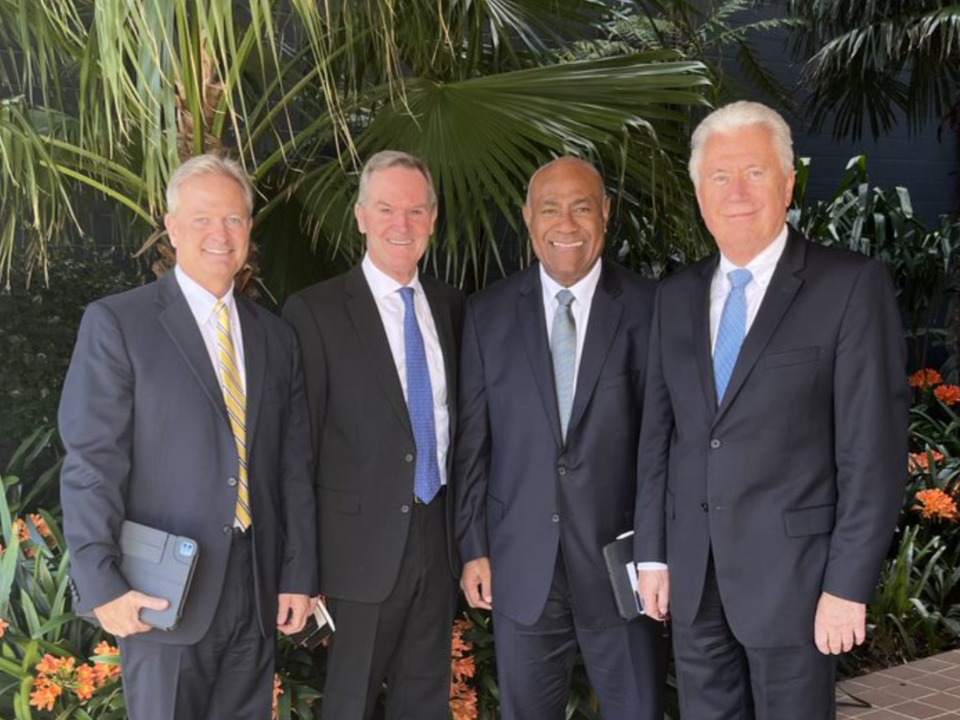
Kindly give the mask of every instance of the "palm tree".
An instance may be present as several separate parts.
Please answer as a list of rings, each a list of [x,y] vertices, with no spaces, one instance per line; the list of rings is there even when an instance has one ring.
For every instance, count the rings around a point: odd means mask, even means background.
[[[652,221],[668,223],[670,207],[689,199],[678,158],[685,153],[682,124],[691,106],[701,103],[708,82],[702,65],[669,53],[639,53],[575,62],[557,62],[555,50],[583,34],[600,3],[571,0],[350,0],[320,3],[309,0],[194,1],[47,0],[41,13],[22,3],[0,2],[0,47],[14,48],[13,61],[0,65],[0,86],[8,90],[0,105],[0,271],[8,271],[16,252],[40,269],[60,238],[92,232],[77,215],[79,197],[96,197],[129,238],[160,234],[165,181],[183,157],[211,149],[226,148],[243,162],[261,190],[254,237],[267,252],[272,287],[281,291],[308,279],[296,276],[309,238],[321,258],[336,250],[348,260],[359,252],[349,219],[359,163],[371,153],[390,146],[422,156],[434,172],[442,202],[439,238],[427,261],[438,274],[456,282],[482,283],[490,271],[502,268],[501,238],[518,230],[522,188],[534,168],[551,156],[575,151],[600,163],[614,188],[625,187],[623,241],[628,244]]]
[[[805,21],[804,30],[799,34],[796,50],[801,57],[808,58],[802,82],[812,90],[809,101],[814,129],[822,128],[831,118],[834,137],[859,138],[866,128],[876,138],[897,124],[899,111],[904,113],[910,128],[915,130],[929,122],[951,120],[956,125],[960,117],[960,5],[945,0],[787,0],[789,12]]]

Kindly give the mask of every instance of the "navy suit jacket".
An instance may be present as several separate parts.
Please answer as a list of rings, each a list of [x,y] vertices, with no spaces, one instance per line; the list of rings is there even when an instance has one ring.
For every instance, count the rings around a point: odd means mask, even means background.
[[[864,256],[811,243],[792,230],[753,324],[746,337],[723,401],[718,407],[715,397],[709,323],[710,285],[719,257],[711,257],[661,282],[654,317],[639,458],[635,548],[636,560],[669,563],[671,615],[676,623],[691,624],[699,607],[709,554],[713,554],[723,608],[736,638],[749,647],[774,647],[812,643],[815,609],[822,591],[860,603],[869,601],[901,507],[906,477],[906,447],[909,392],[905,376],[905,345],[899,311],[886,267]]]
[[[192,644],[205,634],[216,610],[226,572],[237,493],[238,456],[219,382],[196,321],[172,271],[155,283],[93,302],[85,311],[63,391],[59,415],[60,432],[67,451],[61,474],[61,498],[78,610],[88,610],[119,597],[130,589],[119,571],[118,537],[122,520],[129,519],[199,541],[199,559],[180,625],[169,632],[152,631],[136,637],[158,642]],[[308,410],[299,350],[292,330],[279,318],[241,297],[235,297],[242,330],[247,387],[247,436],[257,603],[262,632],[270,638],[275,634],[278,593],[317,593],[316,539]]]
[[[538,264],[469,298],[461,361],[460,423],[456,455],[456,532],[463,561],[487,556],[492,565],[495,610],[524,625],[534,622],[542,612],[553,577],[558,549],[562,549],[579,622],[599,628],[620,622],[602,556],[602,547],[633,526],[637,440],[639,435],[654,284],[605,259],[593,301],[580,364],[566,443],[562,440],[544,312]]]

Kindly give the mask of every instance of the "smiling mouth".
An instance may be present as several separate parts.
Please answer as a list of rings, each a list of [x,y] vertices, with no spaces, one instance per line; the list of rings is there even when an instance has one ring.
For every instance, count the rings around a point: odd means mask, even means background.
[[[577,241],[564,242],[554,241],[549,241],[549,244],[553,247],[561,250],[576,249],[581,247],[585,244],[583,240],[579,240]]]
[[[234,250],[229,248],[219,249],[206,248],[202,251],[207,254],[216,256],[221,257],[225,257],[233,254]]]
[[[409,238],[387,238],[386,241],[389,244],[396,246],[408,246],[414,244],[414,240]]]

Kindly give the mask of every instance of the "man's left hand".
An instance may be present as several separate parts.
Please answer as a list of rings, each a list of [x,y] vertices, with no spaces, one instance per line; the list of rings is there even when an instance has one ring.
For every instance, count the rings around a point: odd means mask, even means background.
[[[822,654],[841,654],[864,642],[866,634],[866,608],[865,604],[843,599],[825,592],[823,592],[818,603],[815,619],[815,643]]]
[[[284,634],[289,635],[302,630],[309,615],[312,611],[316,601],[305,594],[280,593],[278,597],[278,607],[277,624],[278,630]]]

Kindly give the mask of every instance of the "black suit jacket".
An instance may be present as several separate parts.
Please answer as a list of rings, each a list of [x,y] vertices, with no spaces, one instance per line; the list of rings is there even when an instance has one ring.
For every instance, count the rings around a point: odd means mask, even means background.
[[[579,621],[599,627],[620,622],[602,557],[602,546],[633,526],[637,440],[640,428],[649,330],[655,285],[606,260],[594,297],[578,374],[566,445],[562,440],[544,312],[538,263],[470,298],[462,347],[460,421],[456,457],[457,537],[463,561],[485,556],[492,560],[494,607],[519,623],[530,624],[540,617],[553,577],[558,548],[561,544]]]
[[[747,646],[770,647],[811,643],[816,605],[822,591],[863,603],[870,599],[900,508],[905,485],[908,402],[903,331],[889,275],[883,264],[855,254],[810,243],[792,230],[754,322],[747,335],[722,404],[716,404],[709,331],[709,292],[718,257],[714,256],[662,282],[654,318],[643,429],[639,457],[635,550],[637,559],[669,563],[671,612],[675,622],[691,624],[698,609],[711,548],[724,609],[735,636]]]
[[[59,412],[60,432],[67,451],[61,474],[61,499],[79,610],[87,610],[115,599],[130,589],[119,571],[118,529],[125,518],[197,540],[200,548],[198,564],[180,625],[175,630],[136,636],[161,643],[195,643],[206,633],[217,606],[227,566],[237,493],[238,456],[220,386],[198,326],[172,271],[158,282],[92,303],[84,314],[64,388]],[[311,449],[309,439],[306,395],[296,337],[282,320],[241,297],[236,297],[242,332],[247,385],[247,438],[259,615],[262,630],[269,638],[275,634],[278,592],[312,594],[317,592]]]
[[[289,299],[283,311],[300,338],[306,372],[314,444],[317,458],[316,481],[320,551],[320,582],[323,593],[355,602],[382,603],[395,585],[410,522],[414,478],[416,446],[405,399],[379,312],[360,265],[345,274],[302,290]],[[457,349],[463,315],[462,293],[422,274],[420,280],[431,309],[442,348],[448,392],[452,442],[457,419]],[[449,537],[437,541],[447,543],[452,574],[460,571]]]

